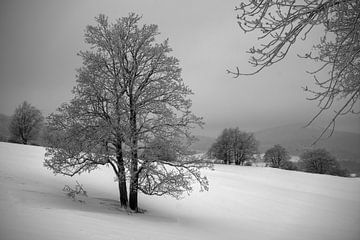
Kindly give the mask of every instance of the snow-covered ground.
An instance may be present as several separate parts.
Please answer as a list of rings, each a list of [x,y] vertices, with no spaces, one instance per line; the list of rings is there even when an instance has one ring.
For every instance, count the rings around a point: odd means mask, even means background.
[[[106,167],[73,178],[54,175],[42,166],[45,148],[4,143],[0,143],[0,240],[83,239],[125,239],[222,239],[226,240],[237,239],[287,239],[322,239],[331,240],[360,239],[360,179],[320,175],[266,168],[215,165],[215,170],[204,172],[210,180],[210,192],[195,192],[181,200],[164,197],[152,197],[140,195],[140,206],[148,211],[143,214],[129,214],[125,211],[118,209],[117,204],[118,193],[111,169]],[[76,179],[83,185],[89,195],[84,204],[66,197],[62,189],[66,183],[74,187]]]

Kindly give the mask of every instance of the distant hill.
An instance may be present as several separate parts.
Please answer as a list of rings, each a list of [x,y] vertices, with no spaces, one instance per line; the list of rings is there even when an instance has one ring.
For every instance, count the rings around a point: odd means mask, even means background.
[[[9,138],[10,134],[8,129],[11,119],[12,118],[8,116],[3,114],[0,114],[0,140],[4,140]]]
[[[299,124],[295,124],[293,125],[289,125],[277,127],[256,132],[255,135],[256,139],[260,142],[259,148],[260,152],[264,152],[275,144],[279,144],[283,146],[293,155],[299,155],[306,149],[313,147],[318,148],[323,147],[336,156],[339,161],[355,161],[360,162],[360,134],[354,133],[335,131],[330,138],[321,139],[315,146],[310,146],[321,133],[321,129],[311,127],[305,128]]]
[[[192,144],[191,148],[196,151],[199,152],[207,152],[212,144],[215,142],[215,138],[210,137],[206,136],[197,136],[195,137],[199,140],[198,141]]]

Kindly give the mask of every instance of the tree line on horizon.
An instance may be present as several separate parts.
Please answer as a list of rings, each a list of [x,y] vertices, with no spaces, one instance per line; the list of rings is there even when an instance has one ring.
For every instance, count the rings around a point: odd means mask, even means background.
[[[290,161],[291,158],[287,150],[281,145],[277,144],[267,150],[264,154],[263,158],[259,159],[260,157],[258,149],[258,141],[255,139],[254,134],[242,131],[238,128],[225,128],[208,150],[207,157],[217,159],[221,163],[230,165],[230,164],[251,166],[255,162],[262,161],[269,167],[287,170],[292,170],[323,174],[342,176],[349,176],[348,170],[342,168],[336,158],[323,148],[319,148],[305,149],[300,156],[300,160],[298,163]]]

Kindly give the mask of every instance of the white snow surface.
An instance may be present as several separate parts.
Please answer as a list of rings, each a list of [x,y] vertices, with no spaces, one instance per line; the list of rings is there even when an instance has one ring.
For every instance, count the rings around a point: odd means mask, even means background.
[[[209,170],[202,172],[209,177],[210,187],[209,192],[196,192],[179,200],[168,197],[155,197],[140,195],[139,199],[140,207],[147,210],[144,214],[130,214],[126,211],[118,208],[118,196],[117,187],[112,170],[106,167],[71,178],[58,175],[54,176],[52,172],[43,167],[45,148],[5,143],[0,143],[0,240],[6,240],[77,239],[75,240],[128,239],[221,239],[225,240],[238,239],[254,239],[259,240],[278,239],[316,239],[333,240],[360,239],[360,179],[311,174],[267,168],[217,165],[213,171]],[[79,181],[89,193],[84,203],[74,201],[66,196],[62,190],[65,184],[75,186],[75,180]]]

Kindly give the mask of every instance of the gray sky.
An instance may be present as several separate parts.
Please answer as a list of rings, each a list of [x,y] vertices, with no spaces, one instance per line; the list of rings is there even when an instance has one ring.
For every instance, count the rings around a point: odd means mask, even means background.
[[[94,18],[101,12],[113,19],[125,16],[131,11],[143,15],[143,23],[153,23],[158,25],[161,33],[160,39],[169,38],[174,56],[180,60],[183,70],[183,80],[196,93],[192,96],[193,110],[197,115],[204,117],[206,124],[205,129],[196,133],[215,137],[223,128],[237,126],[242,130],[253,131],[286,124],[299,123],[305,124],[317,111],[317,103],[305,100],[308,95],[300,88],[306,85],[311,86],[312,80],[305,70],[314,70],[312,63],[296,58],[296,52],[306,52],[319,37],[314,33],[308,44],[299,42],[283,62],[255,76],[234,79],[231,75],[226,74],[226,69],[239,66],[241,70],[250,71],[252,67],[247,63],[249,56],[244,52],[257,42],[254,34],[244,35],[236,22],[236,13],[233,8],[241,1],[202,0],[198,1],[185,0],[181,1],[169,0],[126,0],[103,1],[85,0],[81,1],[31,0],[2,0],[0,7],[0,113],[11,115],[16,107],[25,100],[39,109],[46,115],[54,111],[62,103],[72,98],[71,90],[75,83],[75,69],[81,66],[81,60],[75,53],[85,48],[83,35],[86,25],[94,24]],[[339,120],[336,129],[354,132],[360,132],[359,116],[349,116]],[[314,125],[325,127],[326,117]]]

